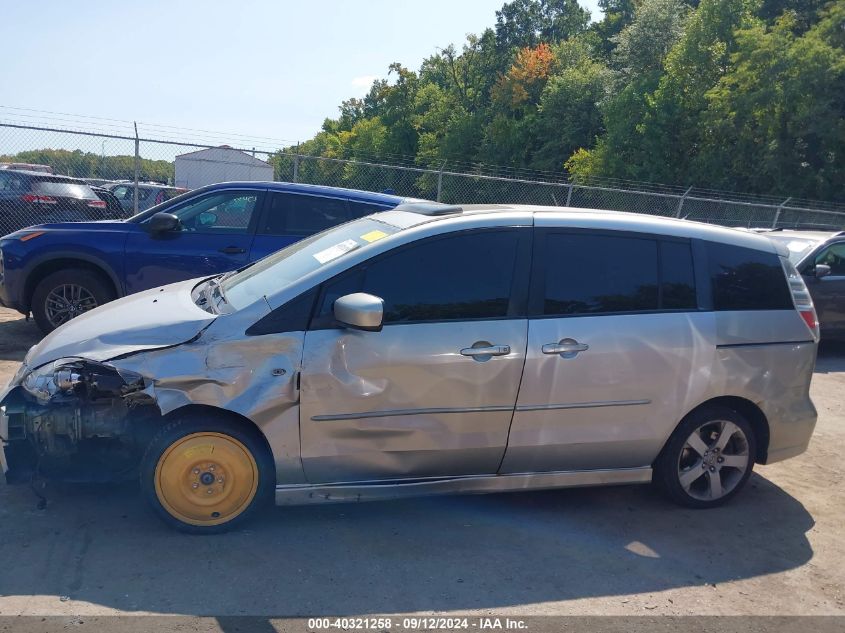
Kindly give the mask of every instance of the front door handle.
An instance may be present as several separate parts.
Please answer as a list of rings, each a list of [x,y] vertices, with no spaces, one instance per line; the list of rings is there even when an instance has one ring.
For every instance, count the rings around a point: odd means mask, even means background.
[[[572,338],[565,338],[557,343],[544,344],[541,349],[543,354],[554,355],[559,355],[564,358],[572,358],[576,357],[578,353],[589,350],[589,345],[580,343]]]
[[[220,249],[219,248],[219,252],[226,254],[241,254],[246,253],[246,249],[241,247],[233,246],[228,246]]]
[[[473,358],[477,360],[485,360],[493,356],[503,356],[511,353],[511,349],[509,345],[494,345],[490,344],[480,345],[476,344],[477,346],[466,348],[460,350],[461,355]]]

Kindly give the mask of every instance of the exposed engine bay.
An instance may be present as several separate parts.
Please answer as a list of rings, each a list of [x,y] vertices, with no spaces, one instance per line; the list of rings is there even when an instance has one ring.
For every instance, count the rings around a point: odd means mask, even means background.
[[[133,474],[151,426],[134,424],[138,420],[161,416],[152,398],[143,392],[145,380],[136,374],[119,370],[109,364],[81,359],[63,359],[46,365],[26,375],[4,400],[7,440],[6,456],[9,469],[7,476],[10,483],[41,475],[81,481],[122,479]]]

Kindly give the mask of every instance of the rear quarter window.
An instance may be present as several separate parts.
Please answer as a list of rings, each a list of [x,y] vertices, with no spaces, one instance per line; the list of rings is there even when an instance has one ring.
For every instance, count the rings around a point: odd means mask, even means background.
[[[33,184],[33,192],[41,195],[70,198],[98,200],[98,198],[94,191],[87,185],[76,183],[49,181],[35,181]]]
[[[783,269],[778,256],[773,253],[713,242],[706,242],[709,272],[712,286],[714,309],[718,311],[745,310],[770,310],[793,309],[793,304]]]
[[[25,178],[17,174],[8,172],[0,171],[0,191],[22,191],[27,189],[27,182]]]

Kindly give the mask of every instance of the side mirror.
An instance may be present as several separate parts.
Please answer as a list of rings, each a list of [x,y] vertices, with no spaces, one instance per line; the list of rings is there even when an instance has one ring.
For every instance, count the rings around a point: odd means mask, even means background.
[[[383,323],[383,299],[366,293],[354,293],[340,297],[334,302],[333,309],[334,318],[343,325],[350,328],[367,331],[381,331]]]
[[[831,269],[829,265],[821,264],[816,264],[815,269],[815,276],[818,280],[831,274]]]
[[[150,232],[155,233],[160,233],[174,231],[178,229],[180,225],[180,221],[178,217],[172,214],[165,212],[156,212],[150,219],[148,224]]]

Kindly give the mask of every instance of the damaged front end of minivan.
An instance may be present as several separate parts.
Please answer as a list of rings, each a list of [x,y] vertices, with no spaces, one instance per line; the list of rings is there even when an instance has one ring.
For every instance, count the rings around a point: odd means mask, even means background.
[[[83,481],[119,480],[132,476],[153,425],[148,423],[161,415],[153,398],[145,390],[150,382],[137,373],[120,369],[112,364],[77,358],[67,358],[54,361],[30,371],[24,364],[13,379],[0,407],[0,438],[5,441],[5,450],[0,450],[8,483],[20,483],[38,476]]]

